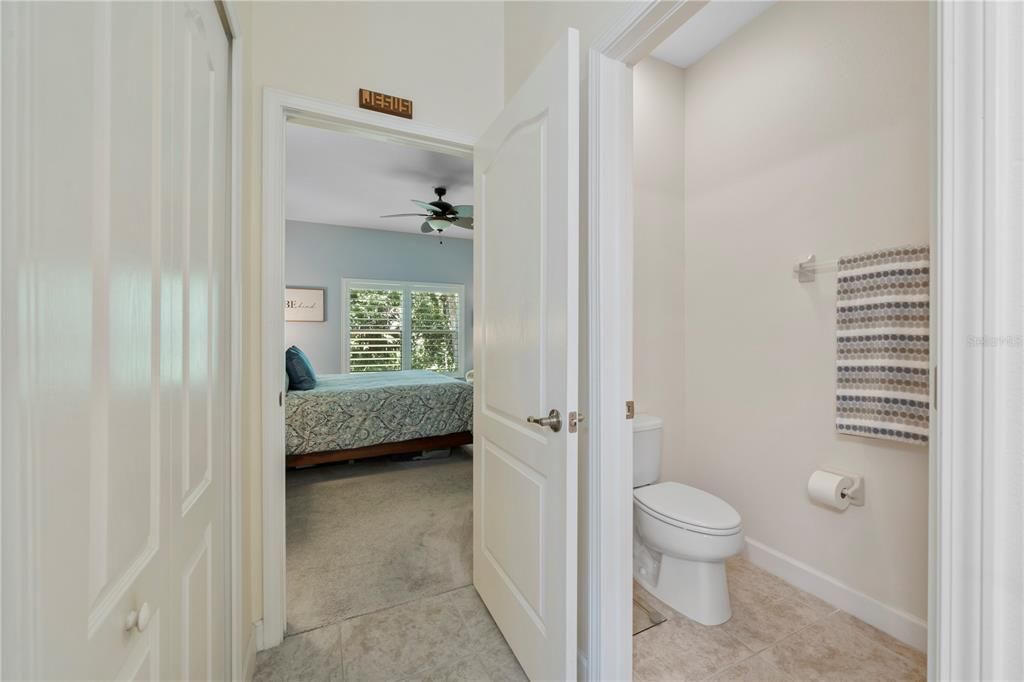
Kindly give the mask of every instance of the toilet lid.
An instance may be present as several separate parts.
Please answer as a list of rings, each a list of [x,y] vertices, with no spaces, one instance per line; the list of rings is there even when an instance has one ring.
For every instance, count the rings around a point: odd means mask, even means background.
[[[634,497],[638,504],[653,514],[675,525],[691,526],[700,531],[712,534],[732,534],[741,524],[741,517],[733,507],[719,498],[702,490],[676,482],[663,482],[639,488],[634,491]]]

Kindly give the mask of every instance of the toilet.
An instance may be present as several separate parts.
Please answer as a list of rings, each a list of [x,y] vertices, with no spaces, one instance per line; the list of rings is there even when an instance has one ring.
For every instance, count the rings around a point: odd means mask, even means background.
[[[716,625],[726,622],[732,616],[724,561],[742,550],[744,542],[740,515],[730,504],[708,492],[677,482],[659,482],[662,442],[662,420],[656,416],[640,414],[634,420],[634,578],[646,589],[671,608],[704,625]]]

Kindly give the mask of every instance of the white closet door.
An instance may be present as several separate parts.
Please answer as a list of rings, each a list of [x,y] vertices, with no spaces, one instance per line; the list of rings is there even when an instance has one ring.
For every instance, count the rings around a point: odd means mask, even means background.
[[[78,679],[170,679],[223,677],[226,671],[225,507],[228,409],[226,304],[228,293],[226,188],[228,40],[213,2],[186,4],[128,3],[3,3],[3,18],[3,380],[4,528],[3,678]]]

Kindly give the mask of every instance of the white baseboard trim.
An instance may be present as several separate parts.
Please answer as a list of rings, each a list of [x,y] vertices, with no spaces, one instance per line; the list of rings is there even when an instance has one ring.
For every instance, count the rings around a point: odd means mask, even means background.
[[[252,629],[244,651],[242,664],[243,672],[243,681],[248,682],[253,679],[255,672],[255,668],[257,645],[257,629],[255,625]]]
[[[845,611],[910,646],[923,651],[927,648],[927,624],[924,620],[874,599],[795,559],[753,539],[747,538],[744,554],[754,564],[807,592]]]
[[[254,622],[254,632],[257,652],[265,649],[263,632],[264,634],[264,623],[262,619]]]

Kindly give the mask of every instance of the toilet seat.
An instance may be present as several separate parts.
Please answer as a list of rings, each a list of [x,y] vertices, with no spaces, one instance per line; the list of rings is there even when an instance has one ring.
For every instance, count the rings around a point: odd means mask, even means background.
[[[741,519],[739,513],[730,505],[723,500],[705,491],[677,482],[664,482],[634,489],[634,499],[641,509],[652,516],[670,525],[706,535],[728,536],[741,533]]]

